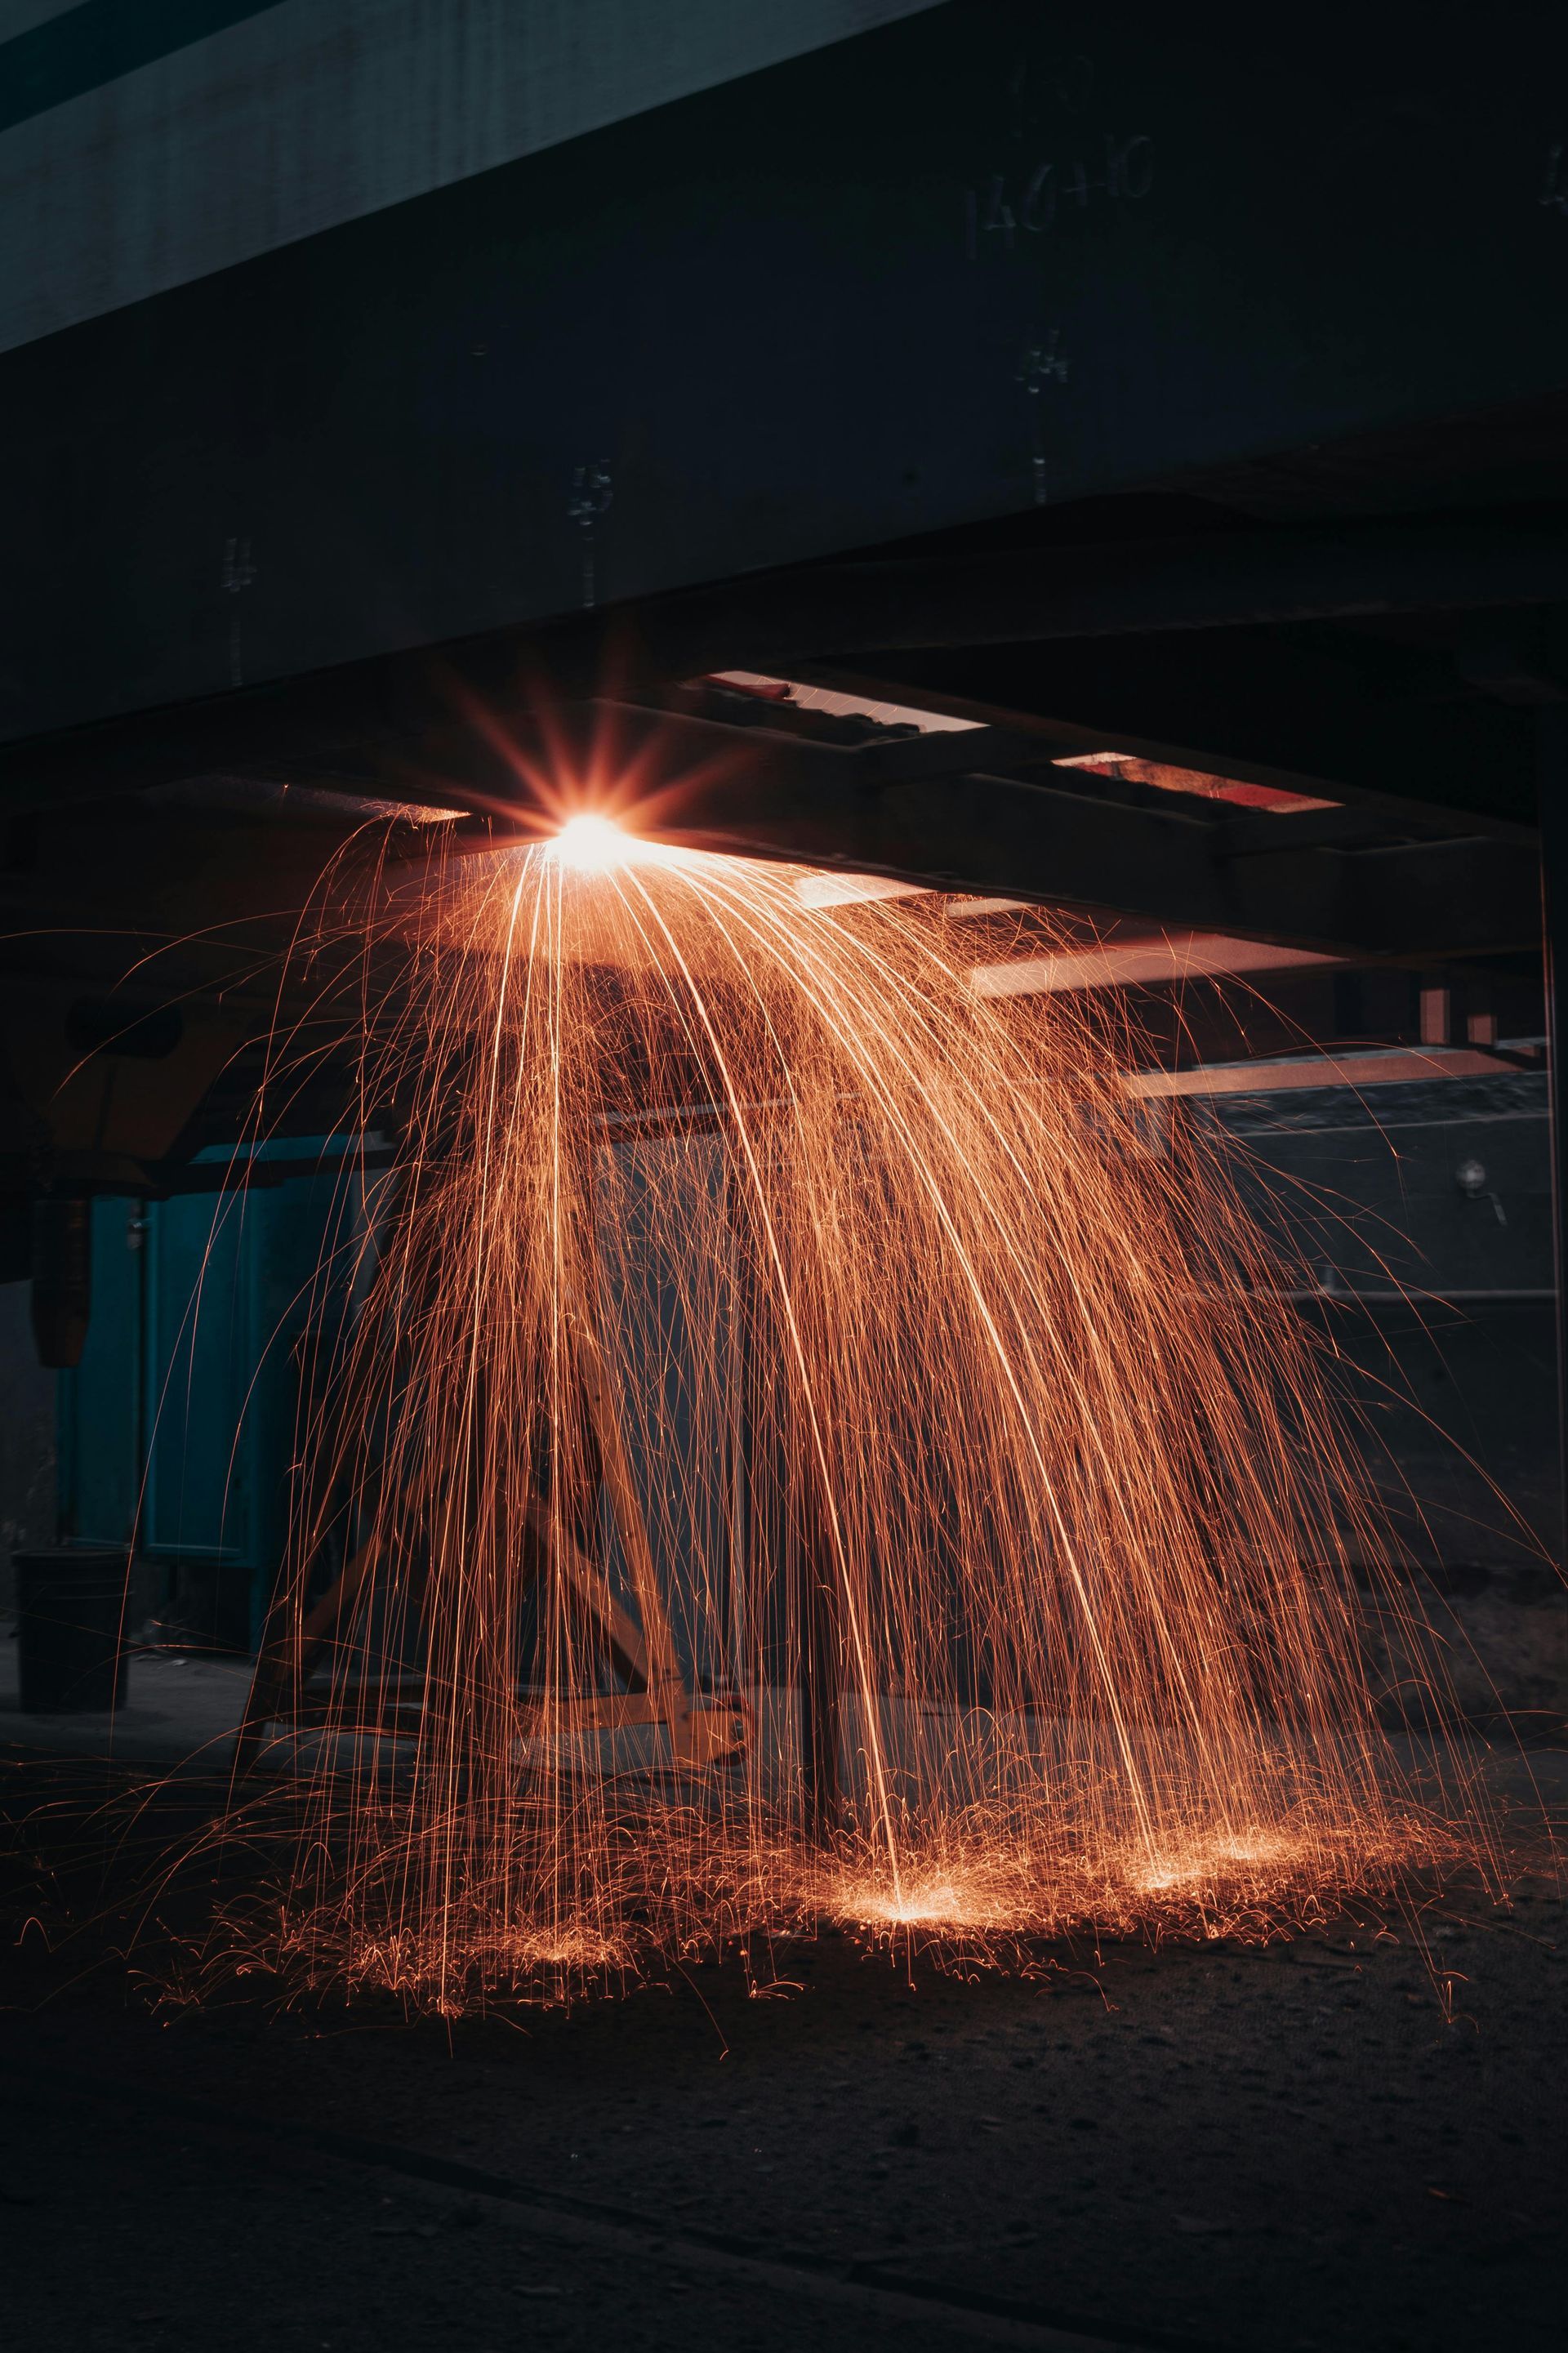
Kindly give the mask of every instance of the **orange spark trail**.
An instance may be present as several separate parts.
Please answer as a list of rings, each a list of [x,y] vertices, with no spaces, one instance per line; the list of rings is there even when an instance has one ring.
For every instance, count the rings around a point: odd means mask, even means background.
[[[1058,992],[1012,1004],[968,987],[933,899],[806,905],[799,870],[636,845],[580,820],[552,846],[449,860],[405,888],[395,916],[412,966],[366,1043],[365,1125],[397,1100],[406,1147],[366,1243],[294,1547],[300,1620],[329,1535],[365,1564],[338,1618],[324,1704],[303,1704],[285,1742],[305,1796],[302,1856],[267,1935],[270,1956],[449,2012],[495,1991],[571,1991],[755,1929],[792,1931],[821,1918],[992,1944],[1070,1930],[1267,1928],[1359,1888],[1392,1888],[1458,1850],[1405,1784],[1364,1669],[1352,1569],[1395,1566],[1279,1263],[1201,1138],[1163,1149],[1119,1075],[1133,1059],[1126,1014]]]

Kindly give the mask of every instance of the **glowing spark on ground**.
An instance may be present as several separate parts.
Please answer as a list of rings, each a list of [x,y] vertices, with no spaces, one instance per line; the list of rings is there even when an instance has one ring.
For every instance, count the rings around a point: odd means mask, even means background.
[[[1270,1867],[1278,1873],[1304,1860],[1301,1848],[1282,1835],[1258,1833],[1239,1837],[1223,1835],[1193,1841],[1175,1852],[1163,1854],[1131,1873],[1133,1884],[1144,1893],[1158,1894],[1196,1886],[1223,1878]]]
[[[1010,1906],[984,1889],[969,1889],[951,1880],[916,1881],[897,1892],[875,1885],[846,1885],[835,1892],[831,1908],[841,1921],[868,1926],[918,1927],[944,1930],[1006,1928],[1017,1916],[1017,1905]]]

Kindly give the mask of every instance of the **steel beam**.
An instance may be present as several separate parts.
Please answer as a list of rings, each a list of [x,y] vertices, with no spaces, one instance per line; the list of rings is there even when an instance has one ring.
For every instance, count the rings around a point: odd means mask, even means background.
[[[813,569],[809,596],[790,573],[669,599],[650,617],[649,646],[711,656],[708,668],[740,662],[777,666],[820,655],[1016,643],[1553,603],[1568,586],[1568,522],[1552,514],[1507,514],[1347,522],[1326,529],[1213,529],[1194,536],[1038,547],[999,554],[824,565]]]
[[[710,642],[805,645],[940,644],[1553,595],[1552,554],[1465,519],[1443,548],[1297,542],[1289,572],[1247,531],[1099,556],[978,559],[968,575],[857,571],[846,554],[1003,520],[1035,521],[1123,494],[1246,499],[1261,467],[1338,506],[1378,508],[1385,495],[1321,453],[1395,429],[1422,436],[1421,463],[1395,485],[1406,511],[1459,503],[1437,424],[1485,411],[1500,420],[1474,476],[1516,486],[1506,419],[1551,397],[1568,374],[1561,129],[1549,97],[1568,76],[1568,16],[1541,5],[1510,12],[1506,38],[1480,43],[1466,9],[1324,0],[1306,45],[1287,12],[1254,12],[1244,41],[1209,42],[1159,0],[1042,12],[1037,0],[952,0],[874,31],[326,226],[224,267],[194,213],[178,231],[205,255],[186,281],[86,319],[72,278],[100,290],[134,224],[106,254],[100,163],[139,190],[120,115],[82,189],[68,165],[77,111],[58,106],[27,127],[49,191],[31,325],[79,320],[0,356],[0,422],[12,464],[1,600],[0,733],[9,739],[492,631],[520,642],[592,600],[634,606],[703,581]],[[401,117],[356,154],[354,116],[339,142],[346,185],[424,186],[428,160]],[[319,56],[308,42],[266,93],[281,146],[309,145]],[[481,153],[504,88],[443,109],[445,163]],[[829,558],[836,576],[772,611],[746,577]],[[1549,446],[1517,494],[1562,475]]]
[[[343,666],[299,680],[205,698],[177,709],[17,742],[0,750],[0,809],[16,810],[219,772],[258,773],[427,798],[448,762],[473,763],[475,716],[525,739],[551,702],[592,693],[617,675],[648,686],[742,666],[790,672],[816,659],[992,648],[1232,629],[1258,624],[1550,603],[1568,584],[1568,519],[1506,515],[1354,523],[1321,530],[1214,530],[1194,537],[1078,545],[1068,541],[1011,553],[800,566],[547,624]],[[1040,722],[1037,737],[1069,750],[1108,738],[1078,715],[1069,723]]]
[[[1078,769],[1037,769],[1026,777],[971,772],[938,779],[860,778],[855,753],[805,756],[803,746],[779,773],[759,745],[744,780],[691,784],[660,816],[659,834],[683,843],[924,881],[938,888],[1115,910],[1165,924],[1269,940],[1352,956],[1438,957],[1532,946],[1540,930],[1536,853],[1527,841],[1484,834],[1365,849],[1290,845],[1291,818],[1278,818],[1279,849],[1260,847],[1248,817],[1215,816],[1214,804],[1124,784]],[[1232,823],[1245,832],[1247,856],[1231,856],[1226,837]]]
[[[698,711],[605,700],[567,708],[548,734],[531,708],[459,721],[449,699],[413,691],[380,706],[381,734],[346,780],[342,715],[314,704],[320,733],[338,737],[313,778],[343,781],[351,793],[441,800],[481,813],[474,845],[553,821],[536,784],[598,772],[636,799],[634,820],[651,835],[697,847],[874,873],[938,888],[1115,910],[1179,928],[1261,938],[1343,955],[1439,956],[1531,946],[1540,934],[1535,841],[1530,829],[1374,795],[1348,807],[1269,817],[1057,762],[1084,748],[1081,731],[1050,726],[876,733],[857,746],[821,740],[799,711],[731,723]],[[138,777],[212,754],[202,712],[182,713]],[[281,752],[277,712],[260,711],[251,735],[250,756],[262,763]]]

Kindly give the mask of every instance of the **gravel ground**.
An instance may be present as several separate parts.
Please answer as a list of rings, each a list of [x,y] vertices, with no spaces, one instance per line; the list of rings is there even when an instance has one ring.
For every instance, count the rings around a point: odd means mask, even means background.
[[[0,2082],[9,2113],[0,2142],[0,2330],[17,2353],[67,2347],[400,2353],[400,2348],[642,2347],[937,2348],[974,2340],[974,2316],[938,2310],[900,2317],[815,2294],[811,2270],[763,2278],[682,2245],[683,2233],[736,2233],[781,2261],[1015,2300],[1111,2342],[1378,2353],[1560,2344],[1568,2266],[1563,2230],[1568,1908],[1549,1881],[1525,1880],[1504,1912],[1455,1897],[1427,1911],[1418,1941],[1404,1924],[1347,1919],[1293,1945],[1058,1953],[1037,1978],[954,1977],[829,1936],[776,1956],[780,1983],[751,1994],[737,1966],[562,2013],[410,2027],[376,2012],[278,2013],[261,1995],[158,2019],[116,1968],[47,1958],[36,1930],[12,1944],[0,1978]],[[647,2220],[652,2230],[581,2244],[506,2200],[171,2111],[176,2096],[446,2159]]]

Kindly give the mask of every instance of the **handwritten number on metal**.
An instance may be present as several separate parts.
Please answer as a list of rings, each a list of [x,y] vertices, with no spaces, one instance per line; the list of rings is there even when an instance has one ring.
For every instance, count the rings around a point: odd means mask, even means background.
[[[1054,164],[1047,163],[1038,166],[1029,181],[1022,211],[1023,227],[1029,234],[1039,235],[1049,229],[1054,220],[1057,198],[1057,186]]]
[[[977,259],[983,243],[989,248],[998,239],[1002,250],[1015,251],[1020,233],[1035,237],[1049,233],[1063,210],[1085,213],[1098,195],[1113,203],[1142,201],[1152,189],[1154,172],[1153,142],[1146,133],[1126,138],[1108,132],[1104,135],[1102,169],[1093,173],[1081,155],[1061,164],[1054,159],[1038,162],[1031,171],[1010,182],[1007,173],[994,173],[982,189],[972,187],[965,191],[965,250],[968,259]]]
[[[993,176],[990,192],[990,199],[984,226],[987,234],[1000,233],[1007,250],[1013,249],[1016,227],[1016,216],[1005,201],[1004,175],[999,174]]]
[[[1150,194],[1153,179],[1153,150],[1152,139],[1146,135],[1138,135],[1121,142],[1107,141],[1108,157],[1108,178],[1112,194],[1134,201],[1140,201]]]

